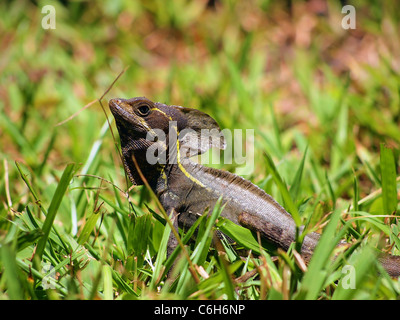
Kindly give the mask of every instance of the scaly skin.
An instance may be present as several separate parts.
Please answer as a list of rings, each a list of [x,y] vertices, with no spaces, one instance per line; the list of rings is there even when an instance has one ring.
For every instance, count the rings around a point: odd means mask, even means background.
[[[222,197],[222,201],[227,204],[220,215],[253,231],[260,232],[261,236],[271,243],[285,250],[296,240],[296,225],[290,214],[269,195],[250,182],[234,174],[224,171],[206,167],[191,161],[189,157],[193,155],[202,153],[214,145],[206,145],[202,147],[192,143],[190,139],[172,139],[173,143],[169,144],[171,135],[178,137],[179,133],[187,129],[193,129],[195,135],[200,133],[201,129],[216,129],[220,131],[218,124],[212,118],[198,110],[156,103],[142,97],[130,99],[113,99],[108,103],[115,118],[117,127],[120,135],[124,167],[131,181],[135,185],[144,184],[135,164],[134,157],[141,172],[159,199],[162,205],[167,213],[173,212],[176,229],[178,224],[185,227],[190,227],[207,208],[211,212],[218,198]],[[391,277],[398,277],[400,273],[400,256],[385,255],[378,258]],[[307,263],[310,259],[313,251],[319,240],[319,233],[310,233],[305,236],[300,252]],[[154,147],[159,147],[160,157],[166,152],[168,162],[162,164],[158,163],[150,164],[147,157],[147,150]],[[168,245],[168,255],[177,245],[176,239],[171,235]],[[160,129],[165,135],[165,140],[154,139],[157,134],[155,129]],[[222,141],[217,140],[216,146],[222,148]]]

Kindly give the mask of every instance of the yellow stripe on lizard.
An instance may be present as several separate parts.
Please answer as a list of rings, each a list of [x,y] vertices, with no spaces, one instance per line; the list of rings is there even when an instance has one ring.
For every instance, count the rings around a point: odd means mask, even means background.
[[[188,172],[187,171],[183,165],[182,166],[180,155],[180,148],[179,139],[177,139],[177,162],[178,166],[185,176],[195,183],[202,187],[205,187],[205,185],[195,178]],[[171,116],[169,116],[163,111],[158,108],[153,108],[150,110],[154,110],[159,112],[162,114],[171,121],[173,121]],[[177,135],[178,138],[179,136],[179,132],[176,125],[172,126],[176,131]]]

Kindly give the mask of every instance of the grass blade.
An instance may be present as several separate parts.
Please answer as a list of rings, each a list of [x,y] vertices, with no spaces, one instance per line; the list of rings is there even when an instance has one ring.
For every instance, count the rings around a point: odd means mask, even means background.
[[[216,220],[220,214],[223,209],[223,205],[221,209],[222,196],[220,197],[216,203],[211,214],[206,223],[206,228],[200,240],[192,253],[190,258],[193,264],[198,264],[202,262],[201,258],[205,258],[203,254],[204,250],[208,250],[211,241],[210,236],[212,233],[212,229],[214,225]],[[181,276],[178,283],[177,288],[177,294],[185,294],[189,286],[191,277],[186,266]],[[185,266],[188,264],[186,262]]]
[[[137,257],[137,264],[142,266],[144,257],[148,248],[149,242],[150,237],[151,239],[152,223],[152,213],[146,213],[140,216],[132,216],[130,222],[128,234],[128,242],[127,246],[129,255],[133,254],[133,255]]]
[[[104,265],[103,268],[103,281],[104,299],[107,300],[113,300],[113,294],[112,275],[112,271],[110,266],[106,265]]]
[[[297,208],[290,194],[286,185],[281,177],[278,172],[271,158],[265,152],[264,154],[266,159],[266,163],[268,170],[272,176],[279,189],[279,190],[282,195],[285,205],[286,210],[291,214],[297,226],[301,226],[301,221],[299,213]]]
[[[43,237],[38,241],[38,243],[35,254],[35,258],[39,258],[35,261],[41,261],[45,246],[47,242],[50,232],[52,226],[59,207],[66,191],[73,176],[75,170],[75,164],[71,163],[66,168],[63,173],[60,181],[55,192],[49,207],[47,215],[44,223],[42,229],[43,233]]]
[[[341,237],[344,229],[335,237],[335,232],[341,216],[341,210],[336,210],[332,215],[330,221],[322,234],[322,235],[314,252],[309,265],[308,270],[304,276],[299,294],[297,296],[298,299],[306,299],[315,300],[323,287],[327,274],[325,267],[334,248]]]
[[[332,297],[333,300],[352,300],[357,293],[356,289],[362,287],[363,280],[368,274],[376,261],[376,252],[368,247],[364,247],[362,252],[356,255],[356,259],[351,259],[353,256],[350,258],[349,264],[344,265],[347,268],[342,270],[343,275],[338,284],[337,288]]]
[[[295,203],[296,203],[301,185],[302,174],[303,172],[305,159],[307,154],[308,149],[308,145],[305,150],[301,161],[298,168],[295,176],[291,185],[290,192],[291,197]]]
[[[396,174],[396,168],[392,149],[388,148],[383,144],[381,144],[381,150],[380,163],[382,179],[382,193],[383,201],[384,213],[388,215],[395,214],[397,206],[397,197]]]
[[[18,300],[23,299],[23,295],[22,288],[18,274],[19,269],[17,265],[16,260],[15,251],[11,249],[10,245],[3,245],[0,247],[1,261],[4,268],[4,272],[3,276],[6,282],[8,295],[11,300]]]
[[[162,270],[163,265],[167,251],[167,244],[171,233],[171,229],[170,224],[166,223],[159,248],[156,261],[152,279],[151,280],[149,287],[150,290],[153,290],[155,287],[159,278],[160,273]],[[171,214],[171,219],[172,217],[172,212]]]
[[[77,242],[81,245],[83,245],[89,238],[96,225],[98,218],[102,215],[98,213],[100,212],[95,210],[94,211],[94,207],[93,198],[90,204],[90,208],[87,212],[91,213],[84,226],[78,238]]]
[[[240,245],[250,250],[256,254],[261,255],[260,246],[255,235],[248,229],[236,224],[228,219],[220,218],[217,224],[218,229],[228,236]]]

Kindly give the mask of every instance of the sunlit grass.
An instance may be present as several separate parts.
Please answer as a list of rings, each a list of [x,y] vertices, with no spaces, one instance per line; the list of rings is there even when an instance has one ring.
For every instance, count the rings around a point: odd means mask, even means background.
[[[400,128],[398,3],[370,1],[357,2],[357,29],[346,31],[341,28],[340,2],[332,2],[320,12],[301,1],[294,2],[291,16],[283,5],[266,1],[221,1],[207,7],[203,1],[177,1],[171,7],[164,1],[107,2],[101,3],[71,2],[66,5],[56,2],[57,27],[54,31],[41,29],[41,7],[25,1],[0,4],[3,12],[7,12],[0,25],[2,48],[0,86],[0,299],[383,299],[399,298],[399,283],[384,274],[374,259],[375,247],[388,249],[395,254],[399,253],[399,223],[393,216],[397,212]],[[193,229],[180,233],[186,254],[180,248],[167,262],[165,252],[169,233],[167,221],[145,187],[135,187],[130,192],[117,149],[100,104],[96,103],[59,126],[89,103],[100,98],[120,72],[129,66],[102,101],[105,107],[109,98],[144,96],[156,101],[197,108],[211,115],[225,129],[255,129],[255,168],[249,178],[283,204],[307,230],[325,231],[320,245],[306,271],[296,257],[295,243],[287,253],[260,246],[256,237],[247,230],[220,219],[218,209],[207,219],[198,220],[197,240],[192,239]],[[237,242],[236,249],[223,239],[210,248],[212,229],[218,228]],[[354,266],[356,274],[355,290],[345,288],[345,265]],[[331,262],[335,246],[342,238],[352,242],[351,248]],[[175,281],[167,280],[166,271],[174,264],[173,275],[181,274]],[[234,172],[236,164],[220,164],[221,168]],[[117,143],[119,137],[109,116]]]

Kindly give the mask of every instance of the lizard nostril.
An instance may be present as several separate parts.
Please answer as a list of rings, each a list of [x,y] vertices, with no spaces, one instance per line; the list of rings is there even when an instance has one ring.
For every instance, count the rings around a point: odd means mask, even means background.
[[[109,102],[109,106],[112,112],[115,111],[120,107],[122,102],[121,99],[115,98],[114,99],[110,99]]]
[[[113,98],[115,99],[110,99],[109,104],[111,106],[121,105],[122,102],[121,99],[117,98]]]

